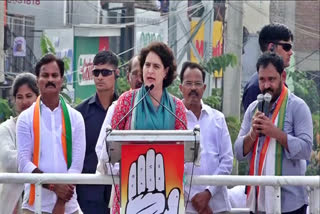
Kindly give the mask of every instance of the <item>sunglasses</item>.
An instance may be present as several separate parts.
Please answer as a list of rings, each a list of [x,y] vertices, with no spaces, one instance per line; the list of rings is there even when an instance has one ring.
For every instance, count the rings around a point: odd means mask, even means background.
[[[101,73],[103,77],[104,77],[112,75],[113,72],[115,72],[114,70],[104,69],[94,69],[92,72],[95,77],[98,77],[100,73]]]
[[[281,45],[283,49],[284,50],[287,52],[291,50],[292,48],[292,44],[286,43],[276,43],[274,44]]]

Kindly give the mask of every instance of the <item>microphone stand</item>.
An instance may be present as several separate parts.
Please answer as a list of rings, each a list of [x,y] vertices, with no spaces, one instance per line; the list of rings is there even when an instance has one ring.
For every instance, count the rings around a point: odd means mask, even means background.
[[[182,123],[186,130],[188,130],[188,129],[185,123],[180,118],[176,116],[176,114],[172,112],[169,108],[164,105],[151,94],[149,95],[159,104],[163,107],[172,115]]]

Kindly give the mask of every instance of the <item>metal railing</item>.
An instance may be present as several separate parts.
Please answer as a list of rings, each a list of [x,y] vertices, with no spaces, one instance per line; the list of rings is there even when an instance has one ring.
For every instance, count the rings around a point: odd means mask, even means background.
[[[249,185],[254,186],[258,185],[265,186],[273,186],[276,193],[274,197],[275,203],[275,214],[281,213],[281,200],[280,194],[281,190],[281,186],[289,185],[294,186],[309,186],[309,214],[316,214],[320,213],[320,176],[244,176],[222,175],[217,175],[215,176],[193,176],[192,185],[211,185],[222,186]],[[42,184],[113,184],[112,177],[107,175],[87,174],[70,174],[48,173],[41,174],[17,173],[0,173],[0,183],[18,183],[22,184],[27,183],[36,184],[35,213],[41,214],[41,190]],[[233,213],[247,212],[247,209],[238,209],[230,211]],[[114,176],[115,182],[119,184],[119,176]],[[187,182],[190,182],[191,177],[187,176]]]

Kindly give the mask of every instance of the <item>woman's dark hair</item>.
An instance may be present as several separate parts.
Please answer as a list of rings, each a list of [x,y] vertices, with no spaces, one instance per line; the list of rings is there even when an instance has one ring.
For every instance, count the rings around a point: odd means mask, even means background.
[[[15,98],[17,94],[20,87],[24,85],[27,85],[38,97],[39,93],[39,90],[37,86],[37,82],[36,77],[34,74],[30,73],[21,73],[17,75],[13,83],[12,88],[12,93]]]
[[[163,81],[163,88],[165,88],[169,86],[177,76],[177,72],[176,70],[177,68],[173,52],[172,51],[165,43],[161,42],[151,42],[147,47],[142,49],[140,53],[140,66],[143,72],[143,68],[147,55],[151,52],[153,52],[159,56],[165,69],[169,67],[168,72],[164,80]]]
[[[49,54],[44,55],[36,65],[35,70],[36,76],[39,77],[41,67],[44,65],[48,64],[54,61],[56,62],[59,68],[61,77],[63,77],[64,73],[64,62],[60,59],[53,55],[54,54],[49,53]]]

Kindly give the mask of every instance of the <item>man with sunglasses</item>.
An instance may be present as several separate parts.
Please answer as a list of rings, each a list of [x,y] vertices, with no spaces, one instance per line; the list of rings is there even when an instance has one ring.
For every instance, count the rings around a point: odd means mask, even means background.
[[[84,164],[82,173],[90,173],[94,174],[96,171],[98,161],[95,149],[100,130],[108,110],[113,101],[117,99],[117,95],[115,93],[115,89],[116,73],[118,69],[118,58],[112,51],[100,51],[94,58],[93,62],[94,66],[92,72],[92,74],[96,88],[96,93],[81,103],[75,108],[82,114],[85,123],[86,137],[86,150]],[[93,213],[98,214],[105,214],[110,212],[108,206],[111,190],[111,185],[77,185],[78,202],[84,214],[89,214]]]
[[[293,35],[289,28],[282,24],[275,23],[277,24],[270,24],[263,27],[259,34],[259,44],[260,48],[263,53],[268,51],[273,52],[277,54],[282,57],[283,62],[285,68],[289,67],[290,63],[290,58],[293,53],[292,49]],[[251,103],[257,99],[257,95],[261,93],[259,87],[258,78],[258,74],[255,72],[245,86],[243,94],[242,103],[245,111]],[[285,78],[286,76],[285,70],[284,72]]]

